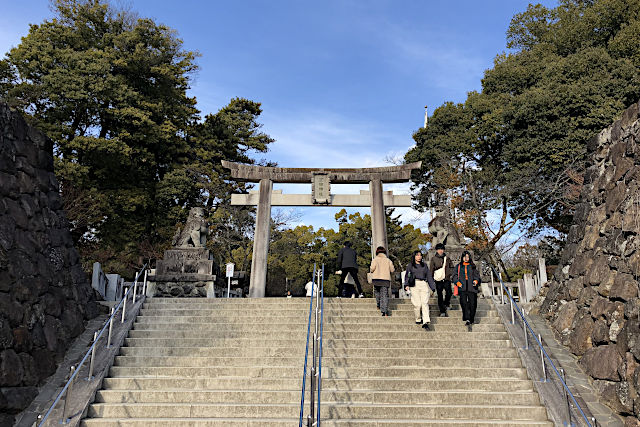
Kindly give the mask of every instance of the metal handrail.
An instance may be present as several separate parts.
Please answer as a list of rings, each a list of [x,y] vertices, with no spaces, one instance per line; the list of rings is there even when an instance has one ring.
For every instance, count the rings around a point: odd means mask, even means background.
[[[321,390],[322,368],[322,359],[323,337],[323,315],[324,293],[324,263],[322,266],[322,272],[319,292],[320,304],[320,331],[318,339],[319,344],[318,357],[318,369],[317,392],[317,419],[316,426],[319,427],[320,423],[321,415],[320,416],[321,408]]]
[[[306,344],[304,365],[300,408],[299,423],[299,427],[302,427],[304,407],[305,394],[306,380],[307,364],[308,360],[309,340],[310,335],[311,319],[315,286],[316,265],[314,262],[314,267],[312,279],[311,299],[310,300],[308,319],[307,335]]]
[[[543,374],[546,382],[545,358],[548,361],[561,383],[565,392],[569,396],[589,427],[595,427],[596,418],[592,417],[590,421],[568,387],[563,377],[545,350],[541,340],[541,336],[535,333],[527,321],[522,310],[509,291],[502,280],[501,276],[498,274],[493,265],[490,266],[492,270],[500,282],[503,292],[506,293],[510,300],[511,306],[511,314],[512,318],[511,323],[514,324],[514,309],[515,309],[526,327],[524,331],[526,346],[528,349],[528,338],[527,329],[529,330],[540,350]],[[569,410],[569,425],[571,425],[571,413]]]
[[[141,274],[145,271],[143,290],[146,290],[146,268],[149,263],[145,263],[141,270],[137,274],[134,281],[134,286],[130,287],[116,307],[112,311],[111,316],[107,319],[99,332],[94,335],[94,341],[80,362],[76,367],[71,367],[72,374],[69,379],[39,423],[37,427],[43,427],[51,413],[67,390],[71,390],[74,381],[78,375],[82,366],[91,354],[90,371],[87,380],[91,380],[93,368],[93,362],[95,354],[95,346],[109,324],[109,342],[111,337],[112,322],[120,307],[123,306],[122,324],[124,323],[126,306],[126,301],[131,291],[135,291],[133,297],[135,301],[137,290],[137,283]],[[62,415],[63,418],[60,423],[65,424],[69,422],[76,414],[71,415],[69,418],[66,418],[66,412],[67,402],[70,397],[68,393],[65,399],[65,409]]]

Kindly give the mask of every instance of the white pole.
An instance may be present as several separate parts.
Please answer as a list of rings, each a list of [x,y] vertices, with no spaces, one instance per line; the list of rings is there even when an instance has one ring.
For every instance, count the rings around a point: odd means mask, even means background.
[[[228,283],[227,298],[230,298],[230,287],[231,277],[228,277]]]

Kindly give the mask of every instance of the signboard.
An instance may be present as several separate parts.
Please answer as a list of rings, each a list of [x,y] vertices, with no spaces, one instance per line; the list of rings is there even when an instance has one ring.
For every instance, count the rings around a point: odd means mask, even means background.
[[[227,264],[226,265],[226,277],[228,278],[232,278],[234,274],[234,263],[229,263]]]
[[[330,204],[330,184],[329,175],[326,173],[312,173],[312,202],[315,204]]]

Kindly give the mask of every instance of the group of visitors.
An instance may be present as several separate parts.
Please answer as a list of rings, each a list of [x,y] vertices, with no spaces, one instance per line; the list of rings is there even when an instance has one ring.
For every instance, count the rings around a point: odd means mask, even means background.
[[[474,323],[477,305],[477,297],[481,280],[479,271],[473,261],[469,251],[464,251],[457,266],[446,254],[444,244],[440,243],[435,246],[436,252],[428,265],[424,262],[422,252],[418,250],[414,251],[405,271],[403,282],[404,290],[409,292],[415,315],[415,320],[426,332],[431,329],[430,323],[429,300],[432,293],[436,291],[440,317],[448,317],[452,294],[459,297],[463,320],[470,332]],[[376,249],[376,254],[370,265],[371,280],[377,305],[383,316],[389,316],[389,296],[392,275],[395,271],[393,263],[386,255],[386,249],[381,246]],[[338,290],[338,297],[345,297],[345,279],[349,274],[355,283],[359,297],[364,297],[358,277],[357,255],[350,242],[346,242],[338,254],[338,266],[342,269]]]

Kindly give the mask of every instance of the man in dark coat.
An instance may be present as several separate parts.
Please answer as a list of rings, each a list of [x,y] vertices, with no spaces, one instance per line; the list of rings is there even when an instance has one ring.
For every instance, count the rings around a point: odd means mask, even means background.
[[[431,259],[429,268],[435,282],[437,291],[438,303],[441,317],[448,317],[447,311],[450,305],[452,294],[451,281],[451,277],[453,273],[453,263],[450,257],[445,254],[445,245],[439,242],[435,247],[436,253]]]
[[[346,297],[344,286],[347,274],[350,274],[356,285],[360,298],[364,297],[358,277],[357,254],[351,247],[351,243],[347,240],[338,253],[337,261],[337,265],[341,270],[341,276],[338,289],[338,297]]]

